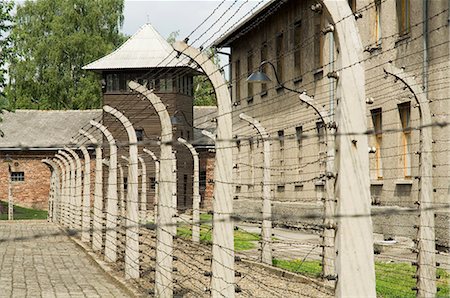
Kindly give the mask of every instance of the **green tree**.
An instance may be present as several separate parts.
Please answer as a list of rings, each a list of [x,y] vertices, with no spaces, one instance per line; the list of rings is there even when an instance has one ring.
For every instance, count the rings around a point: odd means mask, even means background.
[[[4,90],[6,83],[6,70],[7,64],[10,59],[11,53],[11,40],[10,31],[12,27],[13,17],[12,12],[14,5],[14,1],[1,1],[0,4],[0,111],[1,111],[7,108],[7,103],[6,99],[4,95]]]
[[[10,65],[9,74],[11,79],[6,91],[9,102],[15,108],[48,109],[87,109],[100,107],[101,101],[101,88],[98,75],[92,72],[81,70],[83,66],[105,55],[113,50],[124,41],[124,37],[118,32],[123,22],[123,14],[124,0],[41,0],[31,1],[27,0],[22,4],[17,6],[15,25],[12,31],[11,36],[16,55]]]
[[[194,106],[210,106],[217,105],[214,89],[209,79],[204,75],[194,77]],[[206,51],[212,59],[214,64],[219,65],[219,59],[216,52],[212,48]]]

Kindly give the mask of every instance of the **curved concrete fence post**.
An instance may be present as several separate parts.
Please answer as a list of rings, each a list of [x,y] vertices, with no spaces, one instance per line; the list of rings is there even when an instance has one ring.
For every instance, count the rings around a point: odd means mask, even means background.
[[[232,187],[233,183],[232,172],[233,165],[232,154],[233,143],[232,142],[232,110],[231,97],[225,80],[218,68],[206,54],[188,45],[183,41],[179,41],[172,44],[175,50],[192,59],[200,66],[211,82],[214,88],[216,96],[218,109],[217,114],[217,139],[215,143],[216,151],[215,170],[214,174],[215,180],[213,208],[214,209],[213,224],[212,265],[211,294],[213,298],[218,297],[235,297],[234,248],[234,240],[232,215],[233,213],[233,204]]]
[[[110,153],[109,160],[108,183],[107,188],[106,217],[106,225],[105,248],[105,257],[108,262],[117,262],[117,212],[118,207],[117,188],[117,148],[115,140],[109,130],[103,125],[91,119],[90,124],[100,130],[106,138],[109,144],[109,149]]]
[[[59,203],[59,171],[58,166],[56,163],[49,159],[43,159],[42,162],[48,165],[51,171],[51,177],[49,197],[48,206],[48,220],[52,222],[55,222],[57,217],[56,212],[57,214],[57,206]]]
[[[147,220],[147,170],[145,162],[143,158],[142,157],[138,157],[139,162],[141,166],[141,172],[140,170],[141,178],[141,186],[140,207],[140,219],[143,224],[146,224]]]
[[[102,249],[103,239],[103,223],[105,218],[103,212],[103,176],[102,153],[102,149],[100,145],[98,140],[91,134],[81,129],[80,134],[86,137],[95,147],[95,178],[94,195],[93,212],[92,235],[92,249],[95,251],[99,251]]]
[[[335,265],[338,277],[335,289],[335,297],[376,297],[375,284],[375,273],[373,243],[373,231],[371,215],[371,207],[369,165],[367,127],[365,99],[365,76],[363,58],[363,48],[355,18],[347,1],[323,0],[323,5],[328,12],[335,29],[335,36],[336,46],[339,50],[336,65],[339,70],[336,93],[338,100],[336,111],[336,123],[337,127],[336,144],[336,164],[337,174],[335,194],[337,199],[337,212],[339,216],[337,220],[336,246],[337,254]],[[361,214],[368,216],[355,216]]]
[[[156,219],[158,212],[157,205],[159,194],[159,181],[160,167],[160,163],[157,157],[154,153],[154,152],[148,149],[144,148],[143,151],[149,155],[150,155],[155,165],[155,177],[154,196],[154,211],[153,209],[154,217],[154,221],[156,224]]]
[[[89,242],[90,240],[91,225],[90,206],[90,196],[91,180],[90,182],[91,162],[90,155],[88,151],[84,145],[80,145],[79,148],[83,155],[84,163],[83,177],[82,186],[82,192],[81,213],[82,217],[81,222],[82,229],[81,236],[81,240],[84,242]],[[76,143],[76,140],[72,140],[73,143]]]
[[[262,237],[261,258],[262,262],[272,266],[272,249],[271,245],[272,233],[272,214],[271,205],[272,203],[270,185],[271,181],[270,176],[271,159],[270,150],[270,142],[269,135],[266,130],[259,121],[248,115],[242,113],[238,116],[256,129],[262,138],[263,144],[263,192],[262,221],[261,233]]]
[[[74,199],[75,201],[76,183],[76,166],[73,157],[66,152],[62,151],[64,150],[60,150],[59,149],[58,154],[62,155],[66,159],[69,164],[70,170],[69,182],[70,184],[68,200],[68,208],[69,228],[71,229],[75,229],[75,204]]]
[[[193,161],[194,165],[193,170],[194,170],[193,175],[193,208],[192,225],[193,223],[192,230],[192,242],[200,242],[200,203],[199,180],[199,159],[198,154],[194,147],[183,138],[178,138],[178,142],[184,145],[189,150],[193,157]]]
[[[63,181],[61,207],[61,217],[60,221],[62,225],[68,227],[70,222],[69,213],[68,215],[69,209],[70,184],[70,166],[68,162],[63,156],[59,154],[55,154],[55,159],[61,163],[62,163],[63,167],[62,178]]]
[[[176,183],[173,178],[172,169],[173,165],[172,161],[173,157],[172,152],[172,126],[169,114],[164,104],[159,97],[145,87],[135,82],[131,81],[129,84],[130,89],[137,91],[149,100],[159,117],[161,126],[160,163],[159,198],[158,202],[157,227],[156,263],[155,274],[155,296],[163,298],[173,296],[173,227],[174,220],[173,216],[177,207],[173,205],[173,198],[172,200],[173,187]]]
[[[208,137],[215,142],[216,138],[216,136],[212,133],[211,132],[206,130],[202,130],[201,133],[206,136]]]
[[[65,193],[64,193],[66,185],[65,184],[65,167],[61,160],[57,158],[53,158],[52,160],[60,167],[58,180],[59,182],[59,191],[57,207],[57,220],[62,226],[63,222],[63,206],[65,197]]]
[[[420,216],[419,217],[417,268],[417,297],[434,297],[436,294],[436,272],[435,223],[433,205],[434,201],[433,190],[433,151],[432,120],[432,115],[428,99],[425,92],[420,88],[421,84],[414,79],[412,75],[405,73],[403,69],[395,67],[391,62],[384,67],[385,72],[393,76],[403,82],[414,95],[417,102],[420,114],[420,159],[419,164],[420,170],[418,207]]]
[[[131,122],[119,111],[112,107],[105,105],[102,110],[118,119],[124,127],[128,135],[129,145],[129,162],[128,169],[127,190],[126,209],[127,213],[126,220],[126,237],[125,260],[125,278],[139,278],[139,228],[138,181],[138,152],[136,132]]]
[[[75,192],[74,202],[75,222],[75,229],[81,233],[83,232],[82,229],[82,180],[83,178],[81,161],[79,156],[77,152],[67,147],[63,148],[72,155],[75,161],[76,169]]]

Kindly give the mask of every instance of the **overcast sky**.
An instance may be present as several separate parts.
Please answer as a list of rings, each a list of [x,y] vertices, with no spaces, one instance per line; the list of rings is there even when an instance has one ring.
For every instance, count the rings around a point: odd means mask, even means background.
[[[166,0],[162,1],[148,0],[125,0],[124,21],[122,32],[128,35],[133,35],[145,22],[150,22],[163,37],[167,37],[172,32],[179,30],[180,34],[178,39],[183,39],[187,36],[204,20],[217,8],[217,9],[210,19],[193,34],[190,40],[192,42],[205,33],[194,45],[204,44],[209,45],[227,30],[265,3],[269,0],[226,0],[219,8],[218,5],[223,1],[209,0],[198,0],[194,1],[186,0]]]

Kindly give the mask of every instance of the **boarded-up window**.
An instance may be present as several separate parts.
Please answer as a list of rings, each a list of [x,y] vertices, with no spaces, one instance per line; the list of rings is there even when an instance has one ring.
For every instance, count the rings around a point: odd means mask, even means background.
[[[247,61],[247,73],[249,77],[253,72],[254,68],[253,63],[253,53],[251,50],[248,52]],[[252,82],[248,82],[247,85],[248,95],[247,93],[248,98],[254,97],[253,96],[253,84]]]
[[[276,44],[277,70],[277,74],[280,81],[282,84],[284,81],[284,57],[285,53],[284,42],[284,35],[283,33],[279,33],[276,37]]]
[[[403,173],[405,178],[411,178],[411,129],[410,125],[411,119],[410,121],[411,107],[410,102],[406,102],[398,105],[399,114],[402,128],[401,139],[401,149],[402,163]]]
[[[398,21],[398,29],[399,35],[404,35],[409,33],[410,29],[410,1],[408,0],[396,0],[397,19]]]
[[[263,42],[261,46],[260,52],[261,56],[261,63],[268,60],[268,46],[266,42]],[[263,93],[267,92],[267,84],[263,83],[261,85],[261,93]],[[266,75],[267,73],[267,64],[264,64],[261,69]]]
[[[238,101],[241,99],[240,84],[241,75],[240,68],[240,60],[237,60],[235,63],[235,89],[236,99],[234,100]]]
[[[323,66],[323,35],[321,31],[322,25],[322,16],[318,14],[315,18],[314,34],[314,61],[315,69],[321,69]]]
[[[294,63],[295,71],[297,76],[301,76],[302,74],[302,42],[301,44],[302,32],[301,21],[297,21],[294,25],[294,31],[293,38],[294,42],[293,46],[294,50]]]

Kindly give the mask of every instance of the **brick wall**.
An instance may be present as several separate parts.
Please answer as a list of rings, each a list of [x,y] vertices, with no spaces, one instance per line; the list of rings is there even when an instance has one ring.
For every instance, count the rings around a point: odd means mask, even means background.
[[[5,157],[8,155],[12,158],[11,169],[14,172],[24,172],[24,181],[16,182],[12,182],[12,190],[14,203],[21,206],[26,207],[45,210],[48,206],[48,198],[50,186],[50,177],[51,173],[49,167],[43,163],[41,160],[48,157],[52,157],[54,153],[15,152],[3,153],[0,153],[0,200],[4,201],[8,201],[8,187],[9,183],[8,162],[5,161]]]
[[[214,176],[215,153],[209,150],[203,151],[199,151],[199,162],[200,172],[206,171],[206,186],[204,190],[200,189],[201,203],[201,208],[205,210],[212,210],[213,208],[212,202],[214,193],[214,182],[213,184]]]

